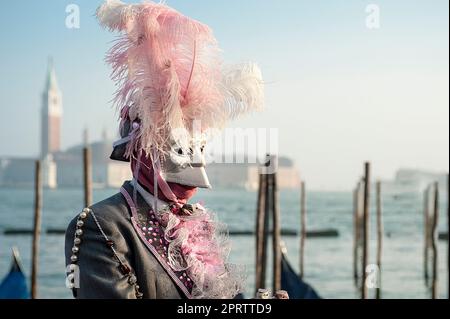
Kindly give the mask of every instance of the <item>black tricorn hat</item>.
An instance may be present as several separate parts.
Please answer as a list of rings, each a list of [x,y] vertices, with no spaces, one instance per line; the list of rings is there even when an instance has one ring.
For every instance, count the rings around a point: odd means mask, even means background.
[[[129,157],[126,156],[127,146],[129,139],[126,138],[130,136],[131,131],[131,127],[132,127],[131,123],[129,119],[125,119],[121,124],[120,133],[122,139],[118,141],[113,144],[113,151],[110,157],[111,160],[123,162],[128,162],[129,164],[130,160]]]

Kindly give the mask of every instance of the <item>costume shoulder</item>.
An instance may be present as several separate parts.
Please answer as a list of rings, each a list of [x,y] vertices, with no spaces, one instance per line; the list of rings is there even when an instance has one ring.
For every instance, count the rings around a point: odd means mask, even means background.
[[[121,193],[118,193],[104,200],[93,205],[89,209],[93,211],[98,219],[103,221],[108,224],[112,224],[116,225],[122,223],[129,223],[131,218],[128,206],[125,199]],[[108,227],[108,225],[105,226]]]
[[[68,284],[73,290],[75,297],[93,299],[133,299],[140,296],[136,283],[136,279],[129,262],[129,246],[127,242],[132,231],[131,218],[125,201],[120,193],[90,207],[86,208],[71,221],[66,232],[65,252],[66,256],[66,263],[69,269]]]
[[[94,212],[96,218],[103,229],[109,233],[115,233],[119,228],[123,230],[125,225],[130,224],[130,215],[125,201],[122,195],[118,193],[107,199],[95,204],[87,209]],[[73,240],[77,229],[77,225],[80,215],[80,211],[71,221],[68,226],[66,232],[66,238]],[[91,214],[84,222],[84,231],[93,231],[101,234]]]

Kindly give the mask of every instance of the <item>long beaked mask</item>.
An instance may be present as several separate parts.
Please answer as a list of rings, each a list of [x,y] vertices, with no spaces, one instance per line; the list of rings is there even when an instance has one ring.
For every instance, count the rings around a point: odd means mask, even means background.
[[[254,64],[248,63],[232,67],[223,67],[221,51],[211,29],[207,26],[183,15],[168,6],[149,1],[141,4],[126,4],[116,0],[108,0],[97,10],[97,16],[101,24],[109,30],[119,32],[120,36],[107,55],[107,61],[112,67],[112,77],[118,87],[114,102],[121,113],[121,140],[116,143],[111,158],[123,161],[129,161],[131,157],[140,152],[159,160],[161,177],[170,182],[188,186],[209,188],[210,186],[205,170],[203,150],[204,141],[200,141],[191,134],[185,134],[181,142],[173,136],[175,131],[193,132],[190,123],[201,122],[201,132],[222,130],[229,121],[251,111],[262,110],[264,98],[262,75],[260,69]]]
[[[161,166],[161,175],[166,181],[192,187],[207,188],[211,188],[211,186],[205,169],[206,163],[204,151],[205,149],[205,140],[192,137],[187,148],[184,144],[178,142],[175,137],[172,136],[168,145],[167,154],[162,161]]]
[[[186,186],[202,188],[212,188],[205,169],[206,165],[205,154],[206,140],[201,137],[190,137],[190,134],[177,135],[172,133],[164,149],[164,156],[160,156],[158,160],[160,162],[161,174],[165,181],[170,183],[174,183]],[[115,142],[112,154],[110,158],[117,161],[130,162],[130,158],[127,154],[128,144],[139,127],[140,123],[136,122],[132,123],[128,116],[122,120],[120,133],[122,138]]]

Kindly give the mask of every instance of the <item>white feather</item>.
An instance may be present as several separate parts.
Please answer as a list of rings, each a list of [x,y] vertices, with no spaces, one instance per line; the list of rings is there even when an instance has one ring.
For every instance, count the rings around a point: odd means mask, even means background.
[[[261,69],[256,64],[252,63],[248,63],[246,64],[232,67],[227,70],[225,70],[223,82],[225,100],[224,107],[227,113],[228,120],[236,118],[246,113],[263,110],[264,106],[264,86]]]
[[[111,31],[120,31],[125,29],[127,19],[133,14],[134,8],[138,5],[132,5],[126,4],[119,0],[106,0],[97,10],[96,14],[100,24],[104,27]]]

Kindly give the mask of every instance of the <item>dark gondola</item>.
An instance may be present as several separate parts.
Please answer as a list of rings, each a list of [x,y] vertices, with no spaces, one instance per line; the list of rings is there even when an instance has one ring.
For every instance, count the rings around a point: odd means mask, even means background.
[[[30,297],[29,291],[27,287],[27,282],[20,261],[18,250],[14,248],[13,251],[13,257],[11,269],[7,276],[3,280],[0,284],[0,299],[29,299]]]
[[[322,299],[313,288],[302,280],[296,273],[292,267],[288,262],[286,254],[282,253],[282,275],[281,279],[282,289],[288,292],[290,299]]]

